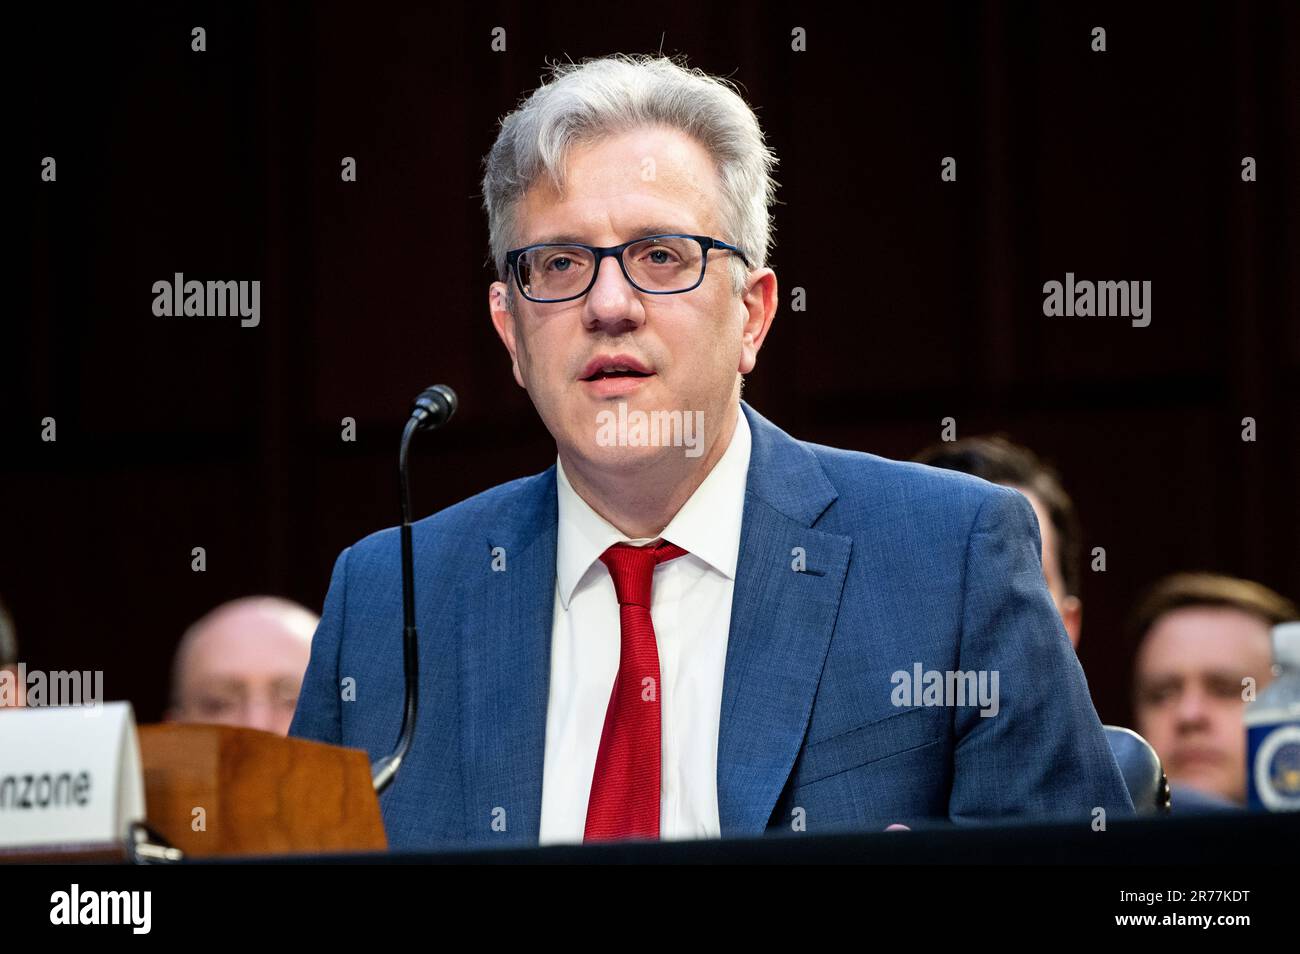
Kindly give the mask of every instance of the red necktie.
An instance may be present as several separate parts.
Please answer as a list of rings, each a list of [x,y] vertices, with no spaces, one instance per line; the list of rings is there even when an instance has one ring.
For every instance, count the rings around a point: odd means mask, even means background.
[[[656,641],[650,613],[652,581],[655,565],[685,554],[686,550],[665,541],[653,548],[614,544],[600,556],[612,576],[619,605],[621,630],[620,661],[603,728],[588,805],[584,841],[597,841],[631,837],[655,839],[659,838],[661,776],[660,670]]]

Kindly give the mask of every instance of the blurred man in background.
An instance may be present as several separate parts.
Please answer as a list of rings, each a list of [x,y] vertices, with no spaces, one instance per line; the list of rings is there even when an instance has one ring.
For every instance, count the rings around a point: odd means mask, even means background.
[[[1297,606],[1275,592],[1255,582],[1207,573],[1180,573],[1162,579],[1140,600],[1129,625],[1139,641],[1134,673],[1134,706],[1138,732],[1153,745],[1165,765],[1177,812],[1181,792],[1185,801],[1201,802],[1204,796],[1242,806],[1246,801],[1244,709],[1248,685],[1257,696],[1272,680],[1271,626],[1297,618]]]
[[[4,683],[4,691],[0,691],[0,707],[22,707],[25,703],[25,680],[20,680],[18,666],[19,660],[17,639],[14,624],[3,603],[0,601],[0,683]]]
[[[313,612],[291,601],[273,597],[250,597],[231,601],[214,609],[191,626],[183,636],[175,656],[168,721],[236,725],[287,735],[296,707],[302,681],[310,656],[311,640],[319,619]]]
[[[1037,518],[1041,543],[1041,561],[1046,582],[1071,643],[1077,651],[1081,635],[1082,605],[1079,594],[1081,578],[1081,532],[1073,502],[1064,489],[1057,474],[1027,448],[1013,443],[1000,436],[980,436],[932,445],[914,458],[920,463],[969,474],[1019,491],[1028,499]]]

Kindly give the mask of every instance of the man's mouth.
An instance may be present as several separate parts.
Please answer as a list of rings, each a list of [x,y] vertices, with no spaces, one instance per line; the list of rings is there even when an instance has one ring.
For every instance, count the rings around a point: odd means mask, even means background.
[[[603,369],[581,379],[584,381],[591,381],[600,380],[608,378],[627,377],[649,377],[650,374],[629,369],[623,368],[612,368],[608,369]]]
[[[1187,747],[1176,749],[1169,760],[1180,767],[1188,767],[1202,765],[1220,765],[1224,760],[1224,754],[1216,749],[1201,747]]]
[[[580,376],[580,381],[589,382],[620,378],[644,378],[652,376],[654,372],[637,360],[625,355],[595,357],[585,366]]]

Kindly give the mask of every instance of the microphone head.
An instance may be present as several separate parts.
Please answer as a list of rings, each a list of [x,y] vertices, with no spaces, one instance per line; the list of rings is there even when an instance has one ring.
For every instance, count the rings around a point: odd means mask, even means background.
[[[419,419],[419,428],[424,429],[432,429],[442,426],[453,416],[458,405],[457,395],[451,387],[441,384],[428,387],[418,395],[413,404],[411,416]]]

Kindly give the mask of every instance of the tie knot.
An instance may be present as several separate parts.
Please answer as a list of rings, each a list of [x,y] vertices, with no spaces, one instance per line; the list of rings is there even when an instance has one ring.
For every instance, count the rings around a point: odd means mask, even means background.
[[[655,566],[659,564],[686,554],[687,550],[666,541],[661,541],[658,545],[639,547],[623,543],[613,544],[599,558],[608,568],[614,583],[617,599],[620,605],[637,605],[650,608],[651,586]]]

